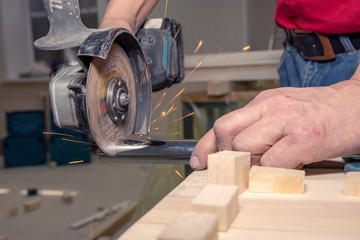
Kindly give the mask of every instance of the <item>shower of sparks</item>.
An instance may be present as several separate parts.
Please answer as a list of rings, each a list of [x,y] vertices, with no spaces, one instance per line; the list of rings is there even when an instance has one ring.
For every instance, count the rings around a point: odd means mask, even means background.
[[[67,164],[72,164],[83,163],[84,161],[85,160],[81,160],[77,161],[72,161]]]
[[[182,26],[180,26],[175,35],[172,41],[171,40],[170,47],[171,47],[173,43],[181,29]]]
[[[163,24],[162,28],[161,39],[162,41],[163,35],[164,27],[166,15],[167,14],[167,10],[168,0],[166,0],[165,8],[163,20]]]
[[[152,125],[153,124],[162,120],[163,119],[172,112],[176,110],[178,108],[173,106],[175,105],[172,105],[171,107],[167,112],[163,111],[162,112],[160,116],[152,121]]]
[[[184,179],[182,175],[176,170],[175,171],[174,169],[175,173],[177,173],[177,175],[178,175],[183,179]]]
[[[195,112],[191,112],[193,113],[190,113],[184,116],[173,121],[168,124],[168,126],[174,123],[183,119],[191,116],[195,114]]]
[[[164,92],[162,96],[159,100],[158,104],[156,105],[152,112],[154,113],[154,112],[162,103],[162,101],[165,96],[167,92]]]
[[[78,141],[64,138],[61,139],[65,141],[66,141],[79,143],[93,145],[97,145],[92,143],[82,141]]]
[[[198,45],[194,51],[194,53],[197,53],[200,47],[202,46],[203,42],[204,41],[200,40]]]
[[[202,63],[202,61],[199,61],[199,62],[195,68],[184,78],[183,82],[184,84],[186,80],[197,70]]]
[[[250,45],[246,46],[241,50],[246,51],[250,49]]]
[[[61,133],[49,132],[43,132],[44,135],[58,135],[70,137],[75,137],[73,135],[65,134]]]

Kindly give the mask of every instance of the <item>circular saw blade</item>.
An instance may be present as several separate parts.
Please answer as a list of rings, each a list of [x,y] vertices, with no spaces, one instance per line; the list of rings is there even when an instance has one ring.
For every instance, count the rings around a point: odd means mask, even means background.
[[[136,88],[134,76],[129,59],[125,51],[117,44],[113,44],[106,59],[98,58],[94,58],[91,63],[89,69],[87,81],[87,112],[90,128],[96,142],[102,151],[108,155],[115,155],[117,147],[123,144],[123,139],[130,139],[132,136],[135,122],[136,112]],[[120,120],[116,121],[111,116],[109,104],[107,100],[109,85],[112,84],[113,79],[121,79],[123,83],[125,83],[128,93],[128,103],[126,113]]]

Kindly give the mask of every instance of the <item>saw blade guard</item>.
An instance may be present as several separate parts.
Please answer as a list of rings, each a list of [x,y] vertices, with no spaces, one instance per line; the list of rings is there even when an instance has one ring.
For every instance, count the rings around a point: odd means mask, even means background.
[[[136,38],[128,30],[119,28],[102,30],[90,35],[79,48],[78,57],[87,75],[87,112],[90,128],[96,142],[103,152],[108,155],[113,156],[124,149],[135,149],[145,147],[147,144],[128,144],[129,140],[134,139],[138,139],[142,135],[148,135],[150,131],[151,115],[152,108],[151,101],[151,83],[144,55]]]

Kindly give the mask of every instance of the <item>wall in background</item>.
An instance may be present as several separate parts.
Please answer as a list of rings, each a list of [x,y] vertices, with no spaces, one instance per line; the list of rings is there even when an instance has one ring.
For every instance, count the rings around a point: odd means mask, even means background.
[[[207,0],[168,0],[166,16],[175,19],[181,23],[183,31],[185,50],[185,54],[192,54],[201,39],[203,44],[197,53],[235,52],[240,51],[247,45],[250,45],[252,50],[262,50],[267,49],[269,40],[275,25],[274,18],[276,0],[225,0],[221,1]],[[150,16],[151,17],[163,17],[165,10],[166,0],[160,0]],[[281,44],[277,44],[276,47],[281,48]]]

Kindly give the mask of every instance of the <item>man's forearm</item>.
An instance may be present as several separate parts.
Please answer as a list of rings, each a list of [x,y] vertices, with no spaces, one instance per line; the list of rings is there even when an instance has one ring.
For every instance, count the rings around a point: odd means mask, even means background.
[[[99,28],[104,28],[121,27],[126,28],[132,32],[132,33],[136,33],[147,17],[155,6],[158,0],[110,0],[109,2],[102,21]]]

